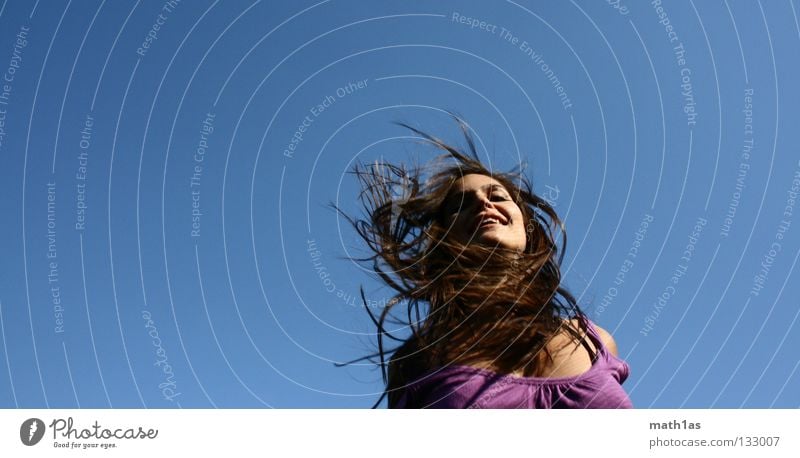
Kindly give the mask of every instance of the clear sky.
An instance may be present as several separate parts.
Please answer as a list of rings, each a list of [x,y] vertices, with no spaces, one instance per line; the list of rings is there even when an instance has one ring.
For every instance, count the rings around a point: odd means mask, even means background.
[[[474,130],[482,158],[501,171],[523,163],[536,191],[553,202],[569,233],[563,280],[592,319],[613,334],[633,372],[624,385],[636,407],[799,407],[800,273],[800,210],[795,199],[800,189],[800,88],[798,3],[790,1],[381,1],[140,1],[35,2],[3,1],[0,10],[0,253],[0,407],[369,407],[383,389],[380,374],[373,365],[333,366],[375,350],[374,329],[357,295],[361,285],[375,305],[390,294],[366,269],[346,258],[366,254],[354,232],[327,204],[357,213],[353,163],[379,158],[423,161],[435,155],[392,121],[403,121],[455,143],[462,141],[446,111],[459,113]]]

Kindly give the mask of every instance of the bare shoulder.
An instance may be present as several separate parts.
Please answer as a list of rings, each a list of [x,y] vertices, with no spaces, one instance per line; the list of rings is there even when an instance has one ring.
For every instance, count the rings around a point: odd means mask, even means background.
[[[601,339],[603,343],[609,351],[611,353],[615,356],[618,356],[618,349],[615,341],[612,335],[606,331],[606,330],[595,324],[595,328],[596,328]]]
[[[604,345],[614,356],[618,356],[618,349],[615,341],[612,335],[607,331],[603,328],[596,324],[597,323],[592,322],[592,323],[597,331],[600,338]],[[576,317],[570,320],[571,325],[576,329],[580,329],[579,326],[579,321]]]

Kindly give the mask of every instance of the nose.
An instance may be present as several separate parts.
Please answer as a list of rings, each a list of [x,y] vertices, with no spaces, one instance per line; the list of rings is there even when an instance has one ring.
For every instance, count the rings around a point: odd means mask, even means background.
[[[488,195],[483,194],[478,197],[478,204],[480,208],[494,208],[494,205]]]

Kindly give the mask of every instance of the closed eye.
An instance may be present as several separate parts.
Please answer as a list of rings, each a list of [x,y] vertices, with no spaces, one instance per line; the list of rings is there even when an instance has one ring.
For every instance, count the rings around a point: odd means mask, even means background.
[[[442,207],[446,215],[452,215],[457,213],[463,209],[469,207],[477,197],[474,191],[470,192],[458,192],[448,197],[444,202]],[[489,193],[489,199],[492,201],[508,201],[512,200],[502,187],[495,185],[489,185],[487,190]]]

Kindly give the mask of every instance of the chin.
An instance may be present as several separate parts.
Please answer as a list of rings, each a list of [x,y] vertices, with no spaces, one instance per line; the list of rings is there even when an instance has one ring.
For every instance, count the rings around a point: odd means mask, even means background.
[[[492,248],[496,248],[519,251],[524,251],[524,244],[521,248],[518,243],[513,243],[516,241],[510,241],[500,237],[494,236],[491,234],[485,234],[482,236],[476,239],[476,242],[488,247]]]
[[[505,248],[506,246],[501,239],[495,237],[487,236],[483,236],[477,239],[477,243],[490,247],[495,248]]]

